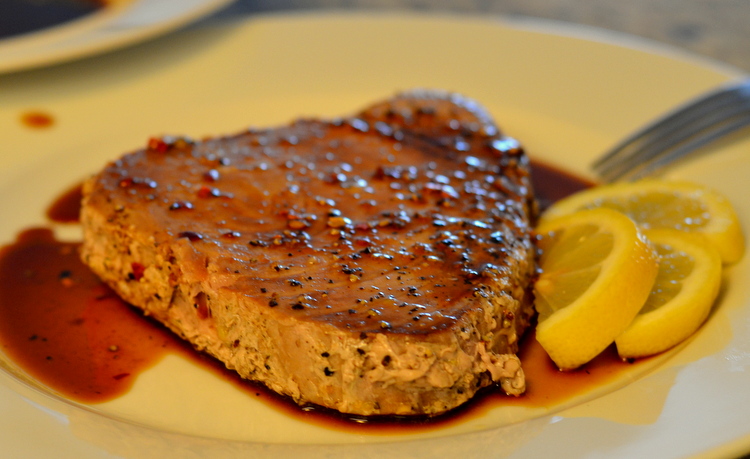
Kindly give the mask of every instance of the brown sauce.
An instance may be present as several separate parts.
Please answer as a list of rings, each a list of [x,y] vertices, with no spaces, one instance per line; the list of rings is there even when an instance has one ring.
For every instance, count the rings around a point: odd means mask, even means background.
[[[22,114],[20,118],[21,123],[25,126],[34,129],[41,129],[48,128],[54,125],[55,120],[53,116],[45,112],[39,111],[30,111]]]
[[[35,378],[66,396],[85,402],[97,402],[109,399],[127,391],[139,372],[153,363],[154,356],[174,347],[174,341],[164,330],[147,321],[125,304],[79,261],[76,244],[56,241],[48,229],[32,229],[21,233],[14,244],[4,248],[0,254],[0,333],[3,351]]]
[[[572,174],[571,173],[551,165],[532,160],[532,181],[539,205],[542,210],[550,206],[552,203],[572,194],[595,185],[595,183]]]
[[[80,205],[82,197],[82,185],[79,184],[69,189],[56,199],[48,208],[45,215],[52,221],[62,223],[74,223],[80,221]]]
[[[493,387],[483,391],[472,401],[446,415],[430,418],[354,418],[317,407],[300,408],[288,399],[277,396],[259,385],[245,381],[213,359],[193,351],[190,346],[122,301],[82,264],[77,254],[78,244],[56,241],[49,229],[30,229],[20,234],[16,242],[0,250],[0,345],[3,351],[33,377],[69,398],[87,403],[95,403],[110,400],[127,392],[139,373],[153,365],[167,353],[181,353],[197,361],[279,409],[299,419],[337,429],[376,434],[407,433],[454,424],[498,406],[515,405],[534,407],[552,406],[613,379],[633,365],[620,360],[612,347],[581,369],[571,372],[559,372],[530,332],[523,340],[520,353],[527,379],[527,393],[521,397],[507,397]],[[535,162],[533,166],[534,182],[542,206],[592,184],[555,168]],[[77,222],[81,186],[76,186],[57,199],[47,212],[49,219],[59,222]]]

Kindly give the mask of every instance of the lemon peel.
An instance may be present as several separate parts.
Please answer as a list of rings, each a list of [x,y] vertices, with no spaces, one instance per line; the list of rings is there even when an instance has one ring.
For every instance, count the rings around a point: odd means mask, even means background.
[[[559,201],[549,208],[542,217],[541,222],[588,208],[607,207],[624,213],[645,229],[670,228],[704,235],[710,243],[715,246],[725,264],[730,264],[739,260],[743,255],[745,248],[744,236],[736,213],[728,199],[719,193],[705,186],[685,181],[674,181],[654,179],[645,179],[636,182],[620,183],[599,186],[582,191]]]
[[[648,231],[646,235],[653,243],[661,258],[659,273],[654,286],[644,306],[630,325],[615,341],[618,353],[623,358],[636,358],[656,354],[672,348],[693,334],[703,323],[707,317],[718,294],[721,285],[722,267],[721,259],[717,251],[702,238],[692,234],[674,230],[661,229]]]
[[[577,368],[592,359],[612,343],[626,328],[640,310],[650,292],[658,271],[658,257],[633,221],[621,213],[610,209],[602,208],[581,211],[553,219],[546,218],[537,228],[539,236],[538,246],[543,251],[539,261],[541,272],[534,289],[539,320],[535,337],[559,368],[565,370]]]

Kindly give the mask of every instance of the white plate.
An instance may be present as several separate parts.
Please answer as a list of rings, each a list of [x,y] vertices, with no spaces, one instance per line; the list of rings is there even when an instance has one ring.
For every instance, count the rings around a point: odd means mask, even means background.
[[[14,71],[47,65],[91,55],[138,42],[170,31],[206,15],[229,3],[234,0],[111,0],[105,7],[80,19],[31,33],[7,38],[0,41],[0,73]]]
[[[334,116],[349,113],[397,91],[419,86],[451,89],[482,101],[508,133],[521,139],[532,156],[587,174],[587,164],[600,152],[640,123],[693,95],[739,75],[728,69],[628,38],[547,23],[443,16],[303,14],[270,16],[239,23],[209,25],[180,32],[150,43],[49,70],[0,76],[0,124],[5,132],[0,139],[0,241],[10,241],[19,229],[44,222],[43,210],[53,197],[121,153],[144,144],[150,135],[181,133],[197,137],[283,123],[300,116]],[[750,299],[747,257],[729,270],[720,303],[704,328],[685,346],[653,363],[650,373],[616,383],[560,412],[499,409],[451,427],[427,433],[384,436],[346,433],[303,422],[269,408],[203,370],[172,355],[140,376],[131,392],[109,403],[88,407],[65,402],[0,371],[0,446],[18,457],[167,457],[198,456],[309,457],[586,457],[676,457],[750,451]],[[750,152],[746,141],[722,145],[717,154],[693,162],[670,173],[714,186],[732,199],[746,228],[750,227],[750,203],[747,199]],[[20,115],[31,109],[44,110],[55,118],[52,128],[33,130],[19,122]]]

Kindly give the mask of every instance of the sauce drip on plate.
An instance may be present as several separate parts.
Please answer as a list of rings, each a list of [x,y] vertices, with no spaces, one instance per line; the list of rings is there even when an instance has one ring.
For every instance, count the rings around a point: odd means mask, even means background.
[[[54,125],[55,120],[53,116],[45,112],[39,111],[29,111],[22,114],[20,118],[21,123],[25,126],[32,129],[43,129],[48,128]]]
[[[466,405],[448,414],[434,418],[379,418],[357,419],[315,407],[301,409],[289,400],[274,395],[256,384],[241,380],[235,373],[225,369],[215,360],[195,352],[184,342],[122,301],[78,260],[78,243],[56,241],[50,230],[41,228],[22,231],[15,243],[0,250],[0,345],[3,351],[32,376],[67,397],[87,404],[110,400],[126,392],[140,372],[155,364],[164,354],[178,352],[190,357],[233,382],[238,388],[251,392],[294,416],[334,428],[389,434],[409,426],[409,431],[451,424],[499,405],[550,406],[582,393],[615,377],[631,365],[620,361],[613,349],[609,349],[588,365],[573,372],[559,372],[530,332],[522,342],[520,355],[528,381],[528,392],[520,398],[508,397],[493,389],[485,390]],[[556,200],[592,184],[555,168],[535,162],[533,166],[534,185],[543,207]],[[60,196],[47,211],[47,217],[56,222],[77,222],[81,193],[78,185]]]
[[[124,392],[130,387],[138,372],[154,363],[154,357],[175,346],[174,341],[164,330],[143,319],[140,314],[126,305],[78,260],[77,244],[56,241],[49,229],[31,229],[22,233],[14,245],[3,248],[0,261],[0,332],[4,352],[35,378],[67,396],[83,402],[97,402],[107,400]]]

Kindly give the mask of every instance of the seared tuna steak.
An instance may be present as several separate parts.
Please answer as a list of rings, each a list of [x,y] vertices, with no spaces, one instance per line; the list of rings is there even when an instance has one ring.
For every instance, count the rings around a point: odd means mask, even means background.
[[[501,134],[487,113],[474,102],[458,95],[431,91],[415,91],[381,102],[354,116],[327,121],[302,119],[287,126],[195,142],[186,138],[153,138],[146,148],[119,158],[85,183],[82,217],[84,231],[83,260],[119,295],[246,378],[258,381],[302,404],[315,404],[354,414],[438,414],[464,403],[480,388],[496,383],[508,394],[519,395],[525,390],[524,374],[516,354],[519,339],[532,315],[529,284],[535,268],[530,222],[535,210],[527,158],[516,141]]]

